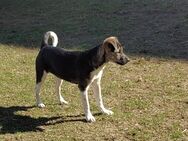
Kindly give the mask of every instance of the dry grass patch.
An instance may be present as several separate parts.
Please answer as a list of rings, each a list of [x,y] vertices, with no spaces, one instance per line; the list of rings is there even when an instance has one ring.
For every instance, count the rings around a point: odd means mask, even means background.
[[[188,67],[187,62],[176,60],[171,60],[156,58],[132,57],[132,61],[127,65],[123,67],[110,63],[108,64],[102,79],[102,91],[106,107],[112,108],[115,113],[113,116],[108,116],[99,114],[92,93],[90,96],[92,110],[96,117],[97,122],[93,123],[86,123],[84,118],[80,100],[79,92],[76,86],[67,82],[62,85],[62,92],[70,104],[66,106],[62,106],[58,105],[57,99],[54,93],[54,82],[52,74],[49,76],[42,91],[42,97],[47,107],[43,109],[33,107],[35,103],[34,94],[34,84],[35,80],[34,65],[34,61],[38,51],[37,49],[13,48],[9,46],[0,45],[0,63],[1,67],[0,76],[0,83],[1,87],[0,92],[0,126],[1,132],[0,139],[5,140],[162,140],[186,140],[188,136],[188,110],[188,98],[187,94],[188,88]]]

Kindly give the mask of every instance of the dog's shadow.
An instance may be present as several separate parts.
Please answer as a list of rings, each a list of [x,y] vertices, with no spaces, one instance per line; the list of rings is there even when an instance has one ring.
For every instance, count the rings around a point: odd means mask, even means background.
[[[45,130],[45,126],[58,124],[68,122],[86,122],[86,121],[83,114],[78,115],[74,115],[55,117],[42,117],[36,118],[26,115],[17,114],[16,112],[21,111],[26,111],[29,109],[34,108],[34,106],[14,106],[10,107],[0,107],[0,134],[12,133],[11,134],[18,132],[28,132],[32,131],[36,132],[41,131],[41,132]],[[99,113],[98,113],[94,115],[99,115]]]

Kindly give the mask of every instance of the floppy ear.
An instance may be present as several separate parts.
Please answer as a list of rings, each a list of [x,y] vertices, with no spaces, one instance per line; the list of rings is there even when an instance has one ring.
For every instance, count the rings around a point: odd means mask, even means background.
[[[110,43],[108,43],[107,47],[108,45],[108,48],[112,51],[110,52],[114,52],[115,51],[115,47]]]

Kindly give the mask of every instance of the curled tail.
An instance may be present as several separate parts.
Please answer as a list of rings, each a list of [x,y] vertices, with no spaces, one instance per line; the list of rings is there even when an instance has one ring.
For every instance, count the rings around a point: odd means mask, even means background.
[[[52,46],[55,47],[57,46],[58,42],[58,38],[55,32],[51,31],[49,31],[45,33],[41,44],[41,50],[44,46],[48,46],[49,45],[48,41],[49,41],[50,38],[52,42]]]

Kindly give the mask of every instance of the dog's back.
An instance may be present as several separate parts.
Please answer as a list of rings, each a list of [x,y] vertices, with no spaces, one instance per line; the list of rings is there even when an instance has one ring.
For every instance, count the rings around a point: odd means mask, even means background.
[[[76,70],[79,69],[76,67],[78,67],[77,63],[80,55],[80,52],[70,52],[63,50],[65,49],[60,48],[56,48],[48,46],[42,48],[39,54],[37,60],[38,58],[43,65],[45,67],[43,68],[46,72],[50,72],[58,77],[59,77],[65,80],[72,82],[76,83],[76,82],[78,75]]]
[[[57,35],[53,32],[47,32],[44,37],[42,41],[41,49],[40,50],[36,60],[36,71],[43,73],[42,72],[42,71],[49,72],[55,75],[60,78],[68,81],[74,83],[78,84],[80,80],[84,78],[81,77],[89,77],[90,72],[100,65],[100,62],[96,60],[101,59],[97,54],[100,46],[98,46],[92,49],[83,52],[81,51],[68,51],[62,48],[56,47],[57,45],[57,40],[58,42]],[[49,45],[48,42],[49,38],[52,38],[52,45]]]

